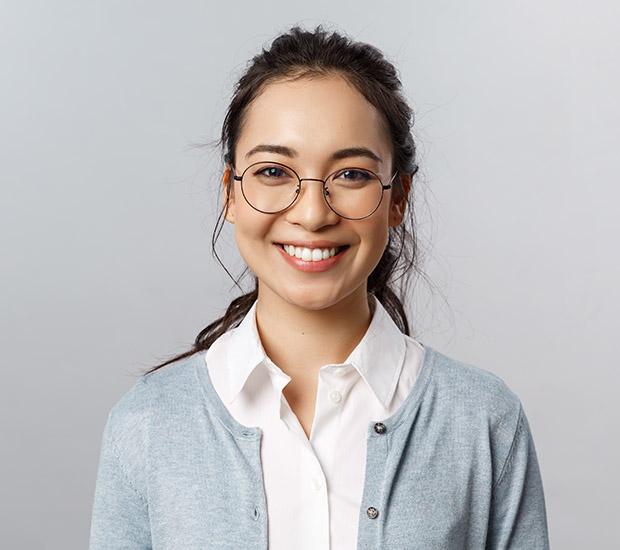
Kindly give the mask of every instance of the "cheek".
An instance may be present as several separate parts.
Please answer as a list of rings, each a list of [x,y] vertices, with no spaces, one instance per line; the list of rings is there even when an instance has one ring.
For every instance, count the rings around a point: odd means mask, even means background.
[[[382,204],[381,208],[377,210],[370,220],[367,228],[364,228],[364,232],[367,237],[368,242],[372,244],[373,247],[377,247],[383,249],[387,245],[389,234],[389,204]]]
[[[254,210],[249,206],[246,208],[237,206],[235,213],[235,239],[240,253],[245,262],[254,271],[258,270],[255,267],[263,261],[267,262],[272,260],[269,255],[271,253],[269,236],[273,221],[267,216]]]
[[[266,236],[269,230],[269,226],[263,222],[262,224],[259,220],[253,220],[254,216],[237,216],[235,227],[235,233],[237,241],[241,247],[251,243],[255,247],[261,245],[263,242],[266,243]]]
[[[372,246],[376,253],[379,258],[381,257],[387,245],[388,241],[388,230],[382,227],[376,231],[373,235],[373,241]]]
[[[361,232],[360,233],[360,241],[361,251],[363,251],[363,256],[366,262],[373,264],[373,268],[379,261],[382,256],[388,241],[389,233],[386,220],[386,223],[378,223],[370,225]]]

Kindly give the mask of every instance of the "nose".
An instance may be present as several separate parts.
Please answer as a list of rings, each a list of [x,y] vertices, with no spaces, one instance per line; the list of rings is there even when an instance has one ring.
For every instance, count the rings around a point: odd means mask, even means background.
[[[324,196],[324,192],[323,181],[315,178],[303,178],[301,181],[301,188],[298,196],[294,204],[286,212],[289,221],[299,223],[311,229],[315,227],[336,222],[341,217],[329,207]]]

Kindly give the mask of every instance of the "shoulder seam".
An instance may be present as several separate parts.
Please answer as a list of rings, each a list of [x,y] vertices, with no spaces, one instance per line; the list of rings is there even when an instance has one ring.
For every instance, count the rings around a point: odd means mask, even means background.
[[[119,465],[119,469],[127,483],[144,504],[148,507],[148,502],[144,495],[137,488],[131,478],[122,460],[120,451],[119,450],[114,436],[112,436],[110,440],[112,451]],[[147,394],[147,400],[149,404],[146,417],[150,416],[151,405],[150,394],[150,388],[147,387],[146,379],[144,375],[138,379],[134,388],[135,390],[138,386],[142,386]],[[149,423],[147,420],[147,430]]]
[[[111,447],[114,455],[119,465],[119,469],[122,475],[130,487],[146,506],[148,506],[148,503],[146,499],[138,490],[135,486],[127,472],[124,466],[117,447],[115,441],[111,439]]]
[[[516,446],[517,437],[520,433],[522,429],[523,408],[521,403],[519,399],[519,408],[518,417],[515,430],[507,457],[506,458],[503,465],[498,478],[492,488],[492,492],[494,492],[496,488],[501,482],[504,478],[506,473],[509,469],[509,466],[511,462],[513,457],[513,453]],[[503,418],[500,422],[502,425]]]

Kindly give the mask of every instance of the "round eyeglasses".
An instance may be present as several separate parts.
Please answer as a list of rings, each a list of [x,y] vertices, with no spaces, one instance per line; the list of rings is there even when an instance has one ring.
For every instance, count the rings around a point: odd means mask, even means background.
[[[323,183],[323,196],[330,209],[343,218],[357,220],[369,217],[377,210],[382,200],[384,190],[389,189],[398,172],[394,173],[389,183],[384,185],[375,173],[365,168],[349,167],[340,169],[327,176],[326,180],[315,178],[302,178],[291,168],[278,162],[262,161],[249,165],[241,175],[234,174],[234,179],[241,182],[241,191],[248,204],[257,211],[269,214],[274,214],[287,209],[296,201],[300,193],[302,180],[317,181]]]

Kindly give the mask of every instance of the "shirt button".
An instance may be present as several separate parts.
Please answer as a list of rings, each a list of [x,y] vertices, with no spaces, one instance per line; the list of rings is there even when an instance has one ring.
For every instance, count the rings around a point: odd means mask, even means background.
[[[367,514],[370,519],[375,519],[378,517],[379,513],[379,511],[374,507],[369,507],[367,510]]]
[[[331,400],[335,403],[337,403],[341,402],[342,398],[342,394],[339,391],[335,390],[331,392],[330,395]]]
[[[317,491],[319,491],[322,487],[321,481],[317,478],[315,478],[313,482],[314,489]]]
[[[385,424],[384,424],[380,422],[374,424],[374,431],[379,434],[382,434],[386,432],[386,428]]]

